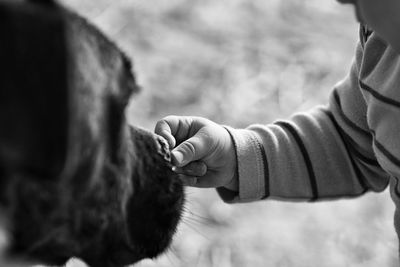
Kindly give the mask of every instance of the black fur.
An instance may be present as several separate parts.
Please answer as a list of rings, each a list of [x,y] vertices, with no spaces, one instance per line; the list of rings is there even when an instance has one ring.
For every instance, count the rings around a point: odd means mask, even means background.
[[[27,0],[30,2],[34,3],[47,5],[51,4],[51,5],[55,3],[54,0]]]
[[[134,263],[143,258],[157,256],[168,247],[180,219],[184,196],[181,182],[171,170],[169,150],[165,141],[151,133],[127,124],[124,112],[132,93],[137,91],[137,86],[131,70],[131,63],[119,48],[86,20],[58,5],[51,7],[35,4],[4,2],[0,1],[0,36],[8,36],[0,44],[0,202],[11,225],[9,254],[15,257],[32,260],[54,265],[62,265],[72,256],[81,258],[91,266],[116,267]],[[42,3],[52,1],[30,1]]]

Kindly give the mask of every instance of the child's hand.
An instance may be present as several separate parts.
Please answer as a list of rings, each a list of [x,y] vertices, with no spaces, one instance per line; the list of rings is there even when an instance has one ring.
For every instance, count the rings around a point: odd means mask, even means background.
[[[168,116],[156,123],[155,133],[164,137],[168,142],[172,149],[172,163],[176,166],[174,170],[182,175],[184,181],[187,185],[199,187],[219,187],[223,186],[233,190],[237,190],[236,163],[236,158],[234,146],[229,133],[225,128],[207,119],[198,117],[190,117]]]

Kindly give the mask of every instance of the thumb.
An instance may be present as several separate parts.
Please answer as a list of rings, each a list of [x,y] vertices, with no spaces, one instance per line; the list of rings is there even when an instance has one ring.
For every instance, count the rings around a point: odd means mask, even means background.
[[[179,145],[172,151],[173,162],[177,167],[182,167],[193,161],[197,161],[197,160],[201,159],[207,155],[211,146],[210,145],[209,138],[203,133],[200,130],[196,135],[183,142]]]

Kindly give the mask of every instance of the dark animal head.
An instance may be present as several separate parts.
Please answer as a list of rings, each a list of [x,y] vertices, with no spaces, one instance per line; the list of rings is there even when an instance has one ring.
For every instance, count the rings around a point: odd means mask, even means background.
[[[168,247],[179,220],[183,201],[182,185],[177,176],[171,171],[169,149],[163,140],[149,132],[127,125],[124,113],[131,94],[137,90],[130,63],[120,49],[87,21],[64,8],[49,1],[36,1],[26,2],[1,0],[0,6],[0,204],[9,224],[10,239],[9,254],[16,257],[60,265],[73,256],[81,258],[91,266],[121,266],[133,263],[147,257],[155,257]]]

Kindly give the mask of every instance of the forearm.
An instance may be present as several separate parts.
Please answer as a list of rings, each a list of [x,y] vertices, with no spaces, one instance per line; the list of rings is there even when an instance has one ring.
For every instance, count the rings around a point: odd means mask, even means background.
[[[254,125],[245,130],[229,130],[236,140],[245,138],[247,142],[237,142],[238,150],[238,188],[239,193],[235,196],[225,197],[225,201],[236,201],[245,202],[265,198],[276,198],[292,200],[310,200],[356,196],[370,190],[379,191],[385,189],[387,182],[386,176],[377,166],[367,165],[355,157],[341,134],[337,129],[336,122],[331,112],[325,108],[318,108],[307,114],[299,114],[293,117],[291,121],[282,121],[266,126]]]
[[[366,118],[366,106],[365,101],[358,89],[357,64],[353,64],[352,72],[344,81],[338,84],[336,89],[332,92],[329,105],[325,107],[318,107],[309,112],[295,115],[288,121],[280,121],[267,125],[253,125],[243,130],[229,129],[236,145],[238,172],[238,194],[222,189],[218,190],[224,200],[230,202],[245,202],[265,198],[280,198],[292,200],[310,200],[357,196],[369,190],[380,191],[384,189],[388,182],[388,174],[382,170],[376,159],[372,144],[373,139],[368,129]]]

